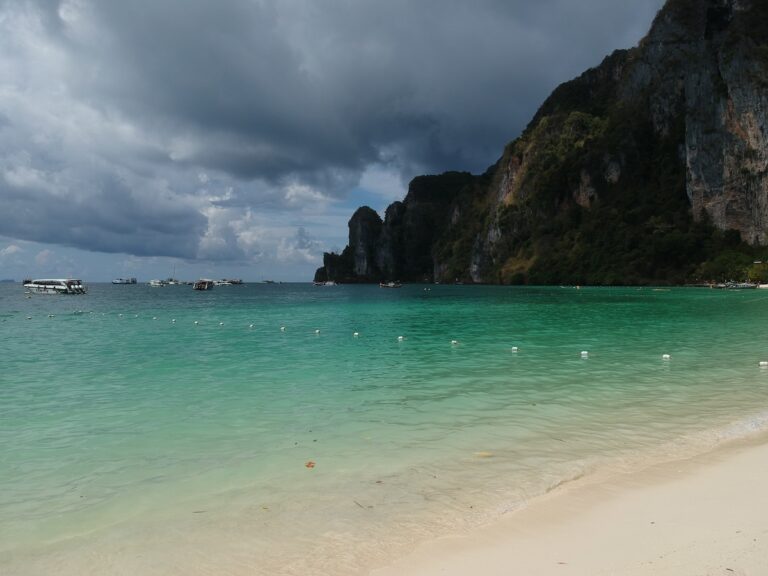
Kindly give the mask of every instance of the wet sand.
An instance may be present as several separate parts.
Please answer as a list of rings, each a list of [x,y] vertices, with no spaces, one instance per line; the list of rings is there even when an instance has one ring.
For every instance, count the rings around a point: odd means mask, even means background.
[[[686,460],[663,463],[635,473],[606,478],[594,477],[575,482],[534,501],[525,509],[511,513],[498,522],[469,533],[428,542],[390,566],[371,572],[375,576],[508,576],[512,575],[543,576],[608,575],[647,576],[759,575],[768,573],[768,437],[763,436],[727,445],[714,452]]]

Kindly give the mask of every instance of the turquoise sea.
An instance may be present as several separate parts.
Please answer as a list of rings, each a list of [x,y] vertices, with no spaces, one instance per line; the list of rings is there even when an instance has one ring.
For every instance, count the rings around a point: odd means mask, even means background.
[[[658,460],[687,456],[760,431],[768,426],[768,370],[758,364],[768,360],[768,292],[695,289],[436,286],[408,285],[391,291],[372,286],[316,287],[304,284],[248,284],[195,293],[189,286],[91,285],[87,296],[25,296],[19,284],[0,284],[0,573],[6,575],[328,575],[361,574],[404,553],[418,541],[485,523],[574,478],[600,471],[631,470]]]

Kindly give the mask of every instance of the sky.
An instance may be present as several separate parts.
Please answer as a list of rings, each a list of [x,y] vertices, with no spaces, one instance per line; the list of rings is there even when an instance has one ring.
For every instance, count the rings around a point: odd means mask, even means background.
[[[190,280],[200,277],[310,281],[325,251],[340,251],[347,244],[347,223],[357,206],[368,205],[381,213],[389,203],[403,198],[412,177],[459,169],[479,174],[498,159],[505,144],[517,137],[552,89],[598,63],[614,49],[632,47],[644,36],[664,0],[419,0],[0,0],[0,279],[69,276],[95,282],[133,275],[141,281],[172,276]]]

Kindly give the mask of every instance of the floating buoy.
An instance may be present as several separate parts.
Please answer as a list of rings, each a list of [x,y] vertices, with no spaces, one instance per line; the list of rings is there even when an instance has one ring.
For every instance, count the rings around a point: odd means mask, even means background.
[[[398,336],[397,340],[399,341],[403,341],[404,339],[404,337],[402,336]]]
[[[511,349],[512,354],[513,353],[517,353],[518,352],[518,348],[517,346],[513,346]]]
[[[670,360],[671,358],[672,357],[668,354],[663,354],[662,357],[663,360]]]
[[[581,354],[581,358],[588,358],[589,354],[589,352],[587,351],[582,351]]]

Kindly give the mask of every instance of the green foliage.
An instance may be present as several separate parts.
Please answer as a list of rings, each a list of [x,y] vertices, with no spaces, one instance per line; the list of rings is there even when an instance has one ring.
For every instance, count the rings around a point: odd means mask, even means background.
[[[698,274],[704,281],[715,281],[719,282],[732,280],[739,281],[746,279],[748,276],[748,271],[752,263],[750,256],[742,252],[733,250],[727,250],[717,254],[711,259],[703,263],[699,269]]]
[[[749,281],[762,284],[768,283],[768,263],[760,261],[754,261],[747,269],[746,274]]]

